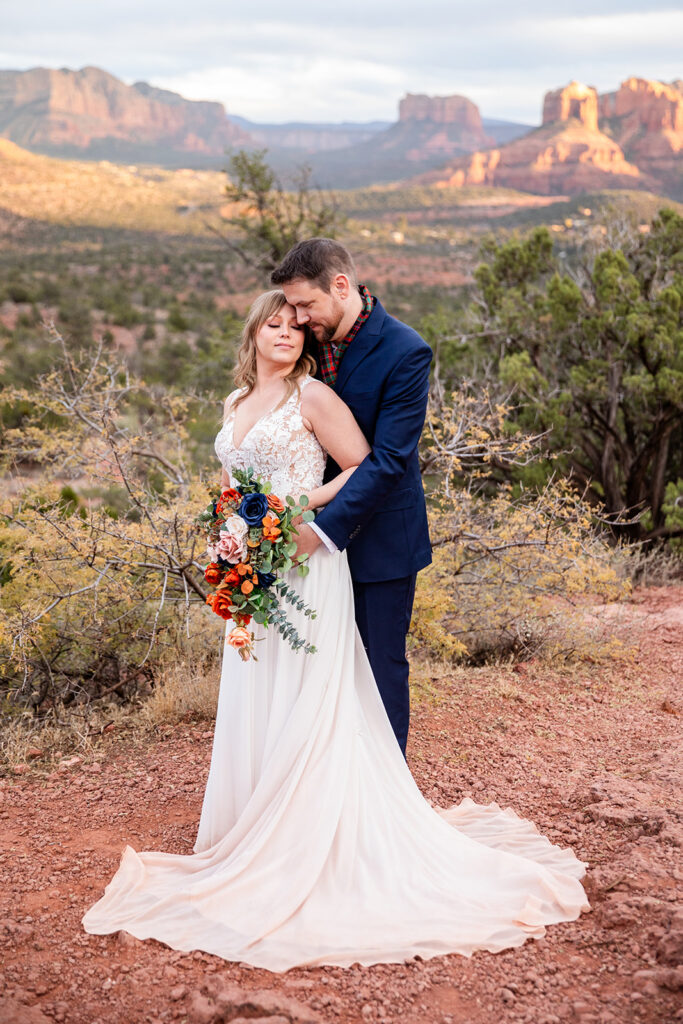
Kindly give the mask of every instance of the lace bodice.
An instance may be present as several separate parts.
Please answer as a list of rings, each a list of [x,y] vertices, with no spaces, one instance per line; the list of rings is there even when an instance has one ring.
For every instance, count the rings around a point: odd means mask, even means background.
[[[238,449],[234,444],[234,401],[240,393],[238,389],[228,396],[229,407],[225,421],[215,440],[215,451],[223,467],[230,474],[233,487],[237,483],[231,474],[234,469],[245,470],[251,467],[258,476],[271,482],[273,493],[284,499],[288,494],[297,499],[303,493],[321,485],[327,456],[315,436],[304,425],[301,414],[301,393],[312,379],[309,374],[300,383],[300,391],[295,390],[283,405],[261,417],[246,434]]]

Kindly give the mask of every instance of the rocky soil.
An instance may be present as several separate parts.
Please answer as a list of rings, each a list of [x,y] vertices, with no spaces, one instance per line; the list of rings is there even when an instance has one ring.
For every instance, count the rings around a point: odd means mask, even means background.
[[[408,761],[424,793],[433,802],[446,806],[468,795],[480,802],[497,801],[531,818],[554,842],[571,846],[590,866],[586,884],[593,910],[576,922],[550,928],[545,938],[508,952],[342,970],[335,968],[299,969],[280,975],[225,962],[203,953],[181,954],[152,941],[141,943],[124,933],[102,937],[83,934],[79,919],[114,873],[124,846],[187,853],[192,847],[210,755],[211,732],[188,724],[169,730],[152,744],[112,735],[98,762],[69,758],[48,775],[35,765],[19,767],[0,780],[0,1023],[5,1024],[129,1024],[257,1022],[272,1024],[401,1022],[405,1024],[666,1024],[683,1018],[679,993],[683,982],[682,816],[676,802],[680,787],[681,681],[683,677],[683,588],[665,587],[636,593],[625,611],[635,647],[633,658],[609,665],[549,670],[532,662],[511,668],[418,672],[422,682],[414,716]]]

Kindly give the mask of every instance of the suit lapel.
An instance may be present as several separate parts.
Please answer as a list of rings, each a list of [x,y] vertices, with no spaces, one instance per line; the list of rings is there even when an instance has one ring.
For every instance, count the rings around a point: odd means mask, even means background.
[[[386,313],[378,299],[368,320],[364,323],[344,354],[339,367],[335,387],[336,394],[341,394],[347,383],[350,376],[379,342]]]

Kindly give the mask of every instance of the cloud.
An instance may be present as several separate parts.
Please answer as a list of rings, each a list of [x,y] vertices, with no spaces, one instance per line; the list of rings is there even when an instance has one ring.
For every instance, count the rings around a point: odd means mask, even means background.
[[[24,0],[3,10],[3,40],[12,39],[12,48],[0,55],[4,67],[99,65],[129,82],[143,79],[195,99],[220,99],[229,111],[262,121],[394,119],[400,96],[406,91],[442,94],[462,93],[476,101],[486,115],[538,122],[544,92],[576,78],[608,90],[632,74],[669,80],[682,74],[679,40],[683,37],[683,15],[678,0],[657,0],[657,10],[650,10],[643,0],[573,0],[571,7],[551,8],[545,0],[530,0],[521,7],[498,0],[424,0],[409,9],[398,9],[395,0],[347,0],[346,6],[322,6],[318,0],[259,0],[259,5],[239,5],[229,0],[143,0],[99,0],[98,5],[68,0],[48,6],[43,0]]]

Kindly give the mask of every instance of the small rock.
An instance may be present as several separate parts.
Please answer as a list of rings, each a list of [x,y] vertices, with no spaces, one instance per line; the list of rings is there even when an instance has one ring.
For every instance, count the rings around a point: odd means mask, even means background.
[[[211,976],[206,978],[200,990],[190,994],[187,1015],[189,1024],[226,1024],[242,1017],[252,1022],[260,1017],[268,1019],[268,1024],[272,1024],[276,1018],[283,1017],[288,1024],[319,1024],[320,1019],[318,1015],[302,1004],[279,992],[267,990],[249,991]]]
[[[500,993],[503,1001],[506,1005],[512,1004],[515,1000],[515,994],[508,988],[502,988]]]
[[[50,1019],[41,1012],[37,1006],[28,1006],[13,998],[0,996],[0,1021],[9,1024],[50,1024]]]
[[[188,990],[185,985],[179,985],[170,990],[170,997],[172,1001],[178,1001],[184,998],[187,994]]]
[[[657,997],[659,993],[658,985],[655,979],[656,972],[652,970],[642,970],[637,972],[633,976],[633,984],[635,992],[651,997]]]
[[[533,658],[526,661],[519,662],[513,666],[513,672],[514,672],[523,676],[528,675],[529,673],[537,662],[537,659]]]
[[[78,755],[74,755],[74,756],[60,760],[59,765],[61,769],[66,769],[70,768],[75,767],[83,763],[84,758]]]
[[[129,948],[136,948],[143,945],[142,941],[126,931],[119,931],[117,934],[117,940],[121,946]]]
[[[668,989],[671,991],[680,991],[683,987],[683,965],[672,968],[661,968],[656,970],[656,982],[660,987]]]
[[[665,812],[653,802],[647,790],[640,784],[611,776],[596,781],[591,787],[590,794],[594,802],[585,808],[586,813],[596,822],[619,827],[639,825],[646,834],[654,835],[660,832],[667,820]]]
[[[261,1016],[256,1018],[250,1017],[248,1018],[244,1017],[232,1018],[229,1024],[290,1024],[290,1018],[280,1015],[275,1016]]]
[[[659,835],[660,840],[678,848],[683,847],[683,827],[675,822],[669,822],[662,830]]]
[[[29,747],[26,753],[26,756],[31,759],[42,757],[44,753],[42,749],[35,747]]]
[[[683,908],[677,908],[673,914],[669,928],[659,941],[657,945],[657,959],[666,964],[676,965],[683,962]]]

